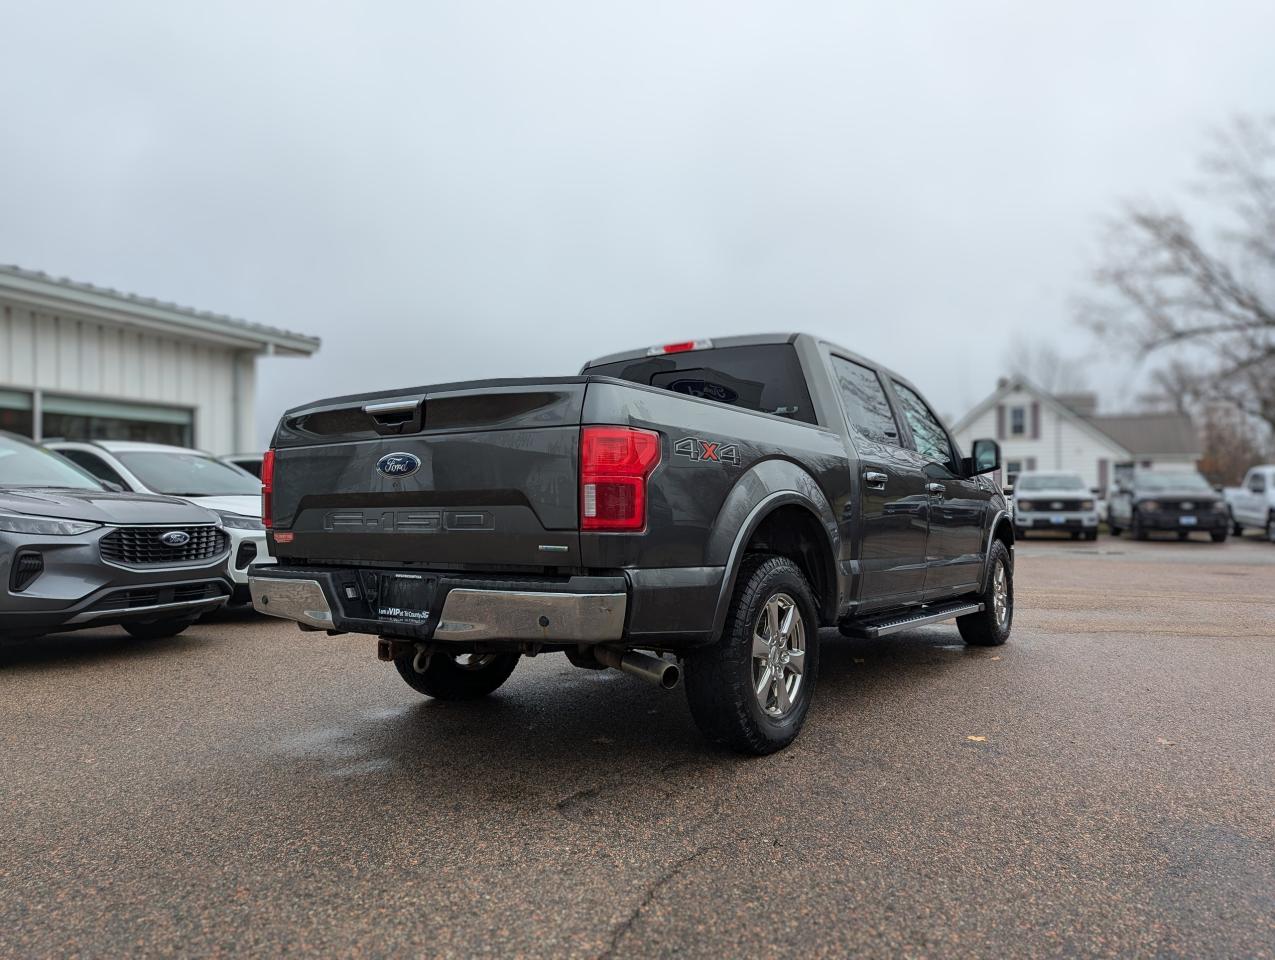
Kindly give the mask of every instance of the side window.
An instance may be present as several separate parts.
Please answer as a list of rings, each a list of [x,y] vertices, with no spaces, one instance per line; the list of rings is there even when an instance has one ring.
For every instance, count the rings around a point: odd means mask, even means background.
[[[946,431],[919,395],[906,386],[894,380],[894,387],[916,444],[917,451],[926,458],[954,469],[955,465],[951,447]]]
[[[57,451],[63,456],[89,472],[98,479],[118,484],[127,490],[129,486],[118,473],[99,457],[89,452],[75,449]]]
[[[832,361],[849,424],[859,434],[869,440],[880,443],[899,444],[898,428],[889,405],[882,383],[874,371],[862,365],[834,355]]]
[[[1264,493],[1266,487],[1264,475],[1258,471],[1254,471],[1250,477],[1248,485],[1250,491],[1256,493]]]

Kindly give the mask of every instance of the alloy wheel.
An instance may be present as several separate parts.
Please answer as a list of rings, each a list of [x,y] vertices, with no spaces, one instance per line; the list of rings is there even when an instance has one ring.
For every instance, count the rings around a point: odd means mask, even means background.
[[[776,593],[767,600],[754,626],[752,643],[753,687],[757,701],[763,712],[772,718],[782,718],[792,709],[802,684],[806,643],[804,622],[795,600],[787,593]]]

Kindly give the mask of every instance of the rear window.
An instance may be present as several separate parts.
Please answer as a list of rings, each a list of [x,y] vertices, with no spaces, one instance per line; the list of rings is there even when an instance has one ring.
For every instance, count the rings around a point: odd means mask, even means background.
[[[717,348],[620,361],[589,367],[585,374],[615,378],[810,423],[817,422],[796,351],[790,343]]]

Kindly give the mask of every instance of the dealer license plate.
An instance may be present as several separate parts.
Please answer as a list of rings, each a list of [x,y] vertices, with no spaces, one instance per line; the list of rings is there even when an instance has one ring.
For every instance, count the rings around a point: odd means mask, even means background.
[[[395,574],[380,574],[376,613],[380,619],[419,623],[427,623],[435,585],[435,578],[414,574]]]
[[[1181,526],[1193,526],[1198,524],[1198,518],[1194,516],[1183,516],[1178,519]]]

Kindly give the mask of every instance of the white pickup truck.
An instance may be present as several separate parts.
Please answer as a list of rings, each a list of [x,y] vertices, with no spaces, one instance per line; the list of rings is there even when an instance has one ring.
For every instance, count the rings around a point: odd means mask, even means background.
[[[1275,543],[1275,465],[1261,465],[1249,469],[1241,487],[1226,488],[1224,494],[1229,505],[1235,534],[1240,535],[1245,528],[1257,528],[1265,530],[1268,539]]]

